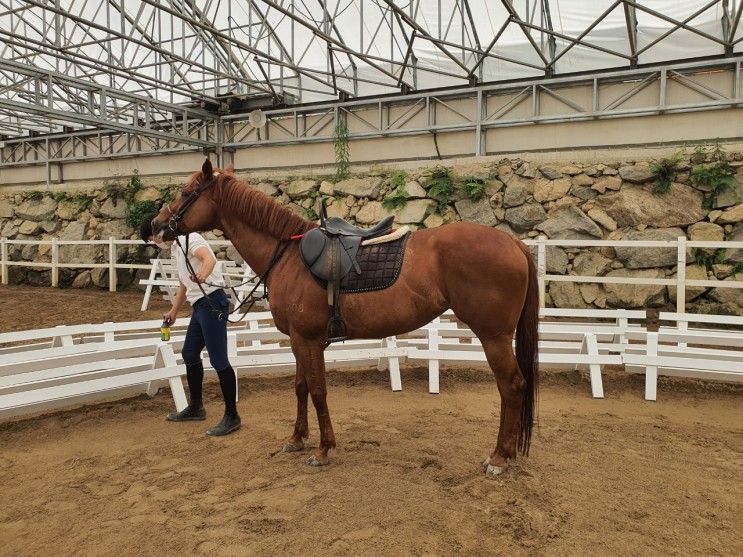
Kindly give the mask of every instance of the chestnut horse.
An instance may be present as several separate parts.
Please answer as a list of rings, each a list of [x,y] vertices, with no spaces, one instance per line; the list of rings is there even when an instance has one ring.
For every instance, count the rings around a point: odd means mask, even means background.
[[[523,243],[500,230],[473,223],[459,222],[412,232],[406,244],[402,267],[397,281],[384,290],[342,295],[340,312],[350,338],[383,338],[416,330],[451,308],[459,320],[467,324],[481,341],[501,397],[500,426],[495,447],[483,465],[488,476],[499,474],[518,453],[528,454],[534,417],[538,382],[537,350],[538,290],[535,266],[531,255]],[[324,355],[328,317],[327,292],[312,276],[300,257],[298,242],[288,239],[318,226],[238,179],[229,171],[214,171],[208,158],[200,172],[195,173],[174,202],[164,206],[152,222],[155,236],[167,240],[192,231],[222,230],[251,268],[266,280],[270,293],[270,309],[278,329],[289,336],[296,363],[297,416],[294,431],[282,449],[287,452],[303,450],[308,436],[308,394],[312,399],[319,422],[320,442],[307,464],[327,465],[329,451],[336,443],[327,403]],[[515,354],[511,343],[515,335]]]

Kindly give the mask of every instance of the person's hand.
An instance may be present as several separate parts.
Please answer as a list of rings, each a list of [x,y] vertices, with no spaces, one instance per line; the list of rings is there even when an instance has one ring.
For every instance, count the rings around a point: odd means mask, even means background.
[[[164,314],[163,315],[163,320],[167,322],[169,325],[173,325],[175,323],[177,316],[177,312],[173,309],[170,310],[170,311]]]
[[[193,282],[198,283],[203,283],[207,281],[208,275],[203,272],[199,272],[201,273],[193,274],[189,277]]]

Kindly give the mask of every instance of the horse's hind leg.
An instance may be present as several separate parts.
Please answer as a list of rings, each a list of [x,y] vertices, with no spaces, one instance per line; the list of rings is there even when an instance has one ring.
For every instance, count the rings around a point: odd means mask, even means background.
[[[503,334],[490,338],[480,338],[490,367],[494,374],[501,399],[500,425],[496,445],[489,457],[484,464],[487,475],[497,475],[507,468],[508,460],[516,457],[517,451],[522,407],[526,382],[519,368],[512,347],[512,336],[508,334]]]

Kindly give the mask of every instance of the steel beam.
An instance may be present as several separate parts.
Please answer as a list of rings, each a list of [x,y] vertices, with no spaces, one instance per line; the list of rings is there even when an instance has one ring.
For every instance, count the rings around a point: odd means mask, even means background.
[[[201,109],[172,104],[97,85],[93,83],[11,61],[0,61],[0,72],[27,78],[19,81],[19,85],[10,90],[6,89],[0,96],[0,107],[15,114],[30,114],[43,117],[59,126],[72,123],[104,129],[138,133],[142,135],[177,141],[189,145],[211,147],[214,143],[191,136],[187,123],[194,122],[204,126],[216,122],[216,117]]]
[[[327,110],[349,115],[349,124],[367,123],[351,134],[394,135],[476,129],[475,152],[484,152],[485,129],[499,126],[613,117],[658,111],[708,110],[740,105],[740,59],[732,56],[743,11],[743,1],[708,0],[674,19],[637,0],[614,0],[579,31],[563,32],[547,0],[527,0],[524,14],[510,0],[500,0],[508,16],[487,34],[472,13],[476,3],[470,0],[431,1],[435,16],[423,18],[420,1],[366,0],[211,0],[103,0],[0,0],[0,133],[2,164],[60,163],[71,160],[207,148],[219,152],[228,147],[328,140],[331,130],[326,120],[312,120]],[[720,59],[696,65],[641,68],[632,73],[643,53],[680,29],[720,44]],[[281,102],[290,93],[323,99],[323,103],[267,111],[271,124],[259,135],[244,129],[245,115],[229,114],[228,99],[245,111],[251,95],[269,93]],[[577,45],[617,57],[617,67],[627,67],[630,73],[586,72],[576,78],[556,75],[556,64]],[[612,11],[622,9],[627,32],[628,49],[610,48],[586,39]],[[546,78],[482,84],[486,61],[493,59],[545,72]],[[509,25],[518,26],[541,60],[535,63],[501,56],[500,44]],[[649,44],[638,46],[637,11],[665,21],[669,28]],[[720,93],[699,67],[733,73],[733,94]],[[694,18],[722,7],[719,36],[697,27]],[[656,105],[630,109],[625,103],[640,90],[657,86]],[[417,62],[425,41],[448,58],[442,68]],[[665,89],[684,86],[703,97],[687,105],[675,104]],[[560,89],[578,84],[590,86],[591,107],[585,107]],[[439,91],[414,91],[425,74],[453,87]],[[304,53],[321,45],[326,64],[309,66]],[[604,100],[601,87],[611,82],[618,91],[612,100]],[[296,45],[299,26],[313,33],[308,41]],[[517,116],[522,102],[532,101],[530,117]],[[342,88],[357,99],[337,103],[337,92]],[[547,95],[559,101],[560,110],[550,112]],[[349,15],[353,16],[355,38],[348,29]],[[42,137],[9,137],[52,132]],[[394,91],[393,96],[379,96],[379,90]],[[555,46],[560,40],[566,45],[559,53]],[[136,150],[125,145],[142,141]],[[540,46],[538,33],[549,42]],[[373,88],[375,96],[364,97]]]
[[[265,111],[270,121],[281,125],[283,137],[276,136],[271,139],[248,137],[238,139],[241,127],[239,117],[226,116],[223,120],[232,122],[233,134],[226,138],[226,145],[232,148],[328,141],[332,141],[332,132],[304,134],[294,122],[319,120],[322,114],[338,108],[364,123],[363,129],[351,129],[348,136],[353,139],[473,130],[476,134],[475,145],[480,145],[481,133],[487,129],[553,122],[563,122],[652,115],[661,113],[698,111],[740,107],[743,100],[734,94],[726,96],[703,82],[705,78],[718,72],[728,72],[736,84],[740,82],[739,70],[742,57],[716,62],[704,62],[544,79],[535,79],[434,92],[420,92],[414,94],[290,108]],[[670,80],[704,95],[705,99],[683,103],[669,103],[667,89]],[[627,107],[628,100],[635,98],[641,90],[650,85],[657,87],[659,92],[658,102],[634,107]],[[559,91],[563,89],[569,91],[578,86],[590,87],[594,101],[586,108]],[[409,112],[417,106],[431,107],[424,126],[418,124],[406,125],[416,115]],[[514,107],[529,98],[536,109],[526,116],[508,116]],[[540,100],[541,94],[547,94],[561,102],[561,108],[546,110]],[[602,98],[598,90],[609,85],[625,90],[618,97]],[[487,103],[494,100],[505,102],[505,108],[487,116]],[[458,121],[444,124],[435,114],[446,111]],[[399,111],[409,107],[391,124],[386,114],[393,108]],[[473,108],[461,110],[453,106],[453,101]]]

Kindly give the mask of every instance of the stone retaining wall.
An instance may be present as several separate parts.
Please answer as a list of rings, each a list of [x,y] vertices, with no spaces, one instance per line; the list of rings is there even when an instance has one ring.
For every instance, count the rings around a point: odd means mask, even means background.
[[[442,165],[408,172],[378,171],[340,181],[302,177],[257,181],[248,176],[240,176],[305,217],[316,218],[321,198],[329,200],[329,213],[368,226],[389,214],[395,214],[396,222],[416,228],[435,227],[452,221],[467,220],[498,228],[525,239],[540,235],[560,239],[671,240],[683,235],[692,240],[743,240],[743,153],[727,154],[734,173],[732,187],[705,202],[711,193],[691,178],[694,165],[705,164],[705,155],[698,152],[678,162],[675,177],[666,193],[654,193],[656,178],[649,161],[600,164],[544,164],[531,160],[511,159],[491,160],[448,168]],[[118,191],[110,185],[72,196],[37,192],[0,196],[0,237],[35,239],[57,237],[61,239],[136,238],[136,232],[124,220],[128,206]],[[548,273],[610,276],[675,277],[676,249],[607,248],[570,249],[548,247]],[[547,304],[562,307],[672,307],[676,289],[663,286],[602,285],[559,282],[549,284]],[[688,278],[713,280],[743,280],[743,250],[697,250],[689,255]],[[736,289],[696,288],[687,290],[687,311],[743,314],[743,291]],[[60,276],[63,285],[107,287],[107,270],[84,271],[62,270]],[[103,260],[102,248],[93,246],[81,248],[60,247],[60,262]],[[151,187],[144,186],[133,196],[132,203],[161,199],[176,192],[178,185]],[[11,281],[48,285],[49,272],[11,267]],[[50,261],[50,249],[27,246],[10,250],[12,259]],[[121,251],[120,260],[143,261],[154,255],[154,248],[137,247]],[[136,278],[133,273],[121,271],[117,281],[124,287]],[[405,198],[396,209],[383,202],[394,195]],[[222,250],[223,256],[239,260],[237,252]],[[222,238],[220,231],[206,234],[211,238]],[[442,181],[454,188],[447,193]]]

